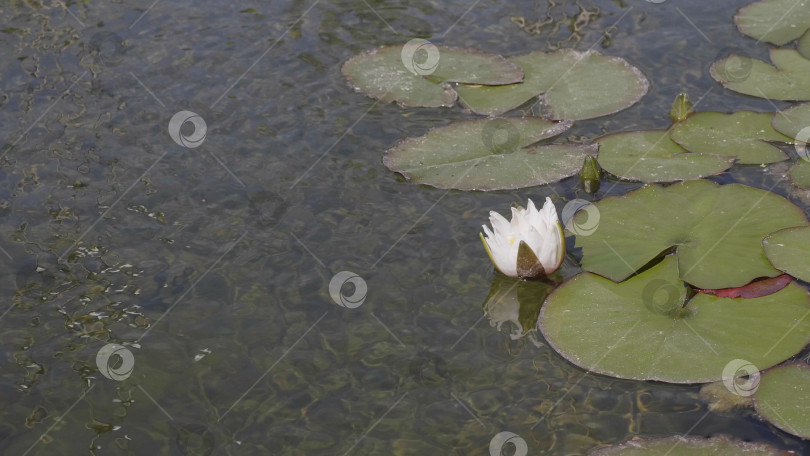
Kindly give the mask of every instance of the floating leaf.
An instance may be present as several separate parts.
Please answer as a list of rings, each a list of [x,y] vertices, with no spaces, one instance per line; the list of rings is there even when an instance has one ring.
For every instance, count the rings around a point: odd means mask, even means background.
[[[637,437],[620,445],[593,450],[587,456],[658,456],[662,455],[679,456],[784,456],[796,453],[786,451],[782,451],[765,444],[739,441],[729,439],[723,436],[708,438],[680,436],[673,436],[664,438],[646,439]]]
[[[457,95],[453,88],[443,82],[463,82],[473,84],[511,84],[522,80],[523,72],[518,66],[497,55],[474,50],[432,45],[428,42],[422,52],[427,54],[425,63],[430,67],[421,67],[414,48],[409,56],[407,45],[383,47],[362,53],[346,61],[341,69],[344,75],[355,89],[386,103],[395,101],[403,106],[430,107],[451,106],[455,103]]]
[[[666,131],[660,130],[639,131],[611,134],[595,139],[599,146],[599,162],[604,170],[622,179],[635,180],[643,182],[667,182],[696,179],[720,173],[732,166],[735,158],[711,153],[690,153],[671,140]]]
[[[754,401],[755,407],[760,416],[782,430],[805,439],[810,439],[810,366],[802,363],[792,363],[769,370],[762,375],[759,386],[754,395]]]
[[[789,143],[792,139],[776,131],[771,125],[772,113],[760,113],[748,111],[742,111],[729,114],[714,112],[700,112],[675,125],[669,133],[672,139],[690,152],[707,154],[712,153],[736,156],[739,164],[757,164],[778,162],[788,158],[786,154],[766,141]]]
[[[806,160],[799,160],[789,169],[789,176],[793,183],[799,187],[805,189],[810,190],[810,163]]]
[[[571,122],[556,122],[538,118],[499,118],[464,121],[433,129],[425,136],[407,139],[386,153],[383,162],[391,170],[402,174],[410,181],[442,188],[465,190],[489,190],[512,189],[544,184],[557,181],[577,173],[584,157],[596,153],[596,146],[568,145],[549,145],[526,147],[542,139],[557,135],[571,127]]]
[[[790,108],[772,115],[772,123],[774,129],[801,144],[807,143],[810,138],[810,102],[805,104],[795,105]]]
[[[810,227],[794,227],[777,231],[767,236],[763,241],[765,255],[774,267],[806,282],[810,282]]]
[[[810,30],[807,31],[799,40],[797,45],[797,49],[800,54],[806,58],[810,59]]]
[[[737,287],[744,285],[759,277],[773,277],[780,274],[765,258],[761,242],[765,236],[779,229],[808,224],[802,210],[786,199],[771,192],[738,184],[720,185],[708,181],[698,180],[665,186],[649,185],[622,196],[608,197],[594,204],[599,214],[599,224],[591,235],[576,237],[576,246],[582,247],[582,265],[584,269],[616,281],[624,280],[666,250],[675,247],[682,280],[702,289],[713,289]],[[582,213],[573,216],[576,223]]]
[[[592,273],[583,273],[561,285],[545,301],[539,319],[539,326],[549,344],[566,359],[586,370],[615,377],[640,380],[656,380],[674,383],[696,383],[722,380],[725,366],[732,360],[743,358],[762,370],[795,355],[810,340],[810,319],[801,320],[810,310],[810,296],[804,288],[794,283],[772,295],[749,299],[734,299],[698,294],[687,302],[684,284],[679,280],[678,260],[670,255],[653,267],[621,283],[616,283]],[[795,325],[792,331],[785,330]]]
[[[775,66],[770,65],[765,62],[745,56],[732,55],[713,63],[710,70],[712,77],[730,90],[757,97],[782,100],[810,100],[810,61],[802,56],[798,51],[791,49],[770,49],[770,56]],[[727,71],[728,67],[744,68],[744,74]]]
[[[741,287],[717,289],[698,289],[699,292],[725,298],[753,298],[765,296],[772,294],[786,287],[792,280],[791,276],[784,274],[779,276],[755,281]]]
[[[649,87],[649,82],[639,70],[621,58],[607,56],[594,52],[580,52],[568,49],[550,53],[537,52],[509,58],[523,69],[525,77],[522,83],[495,87],[474,87],[462,85],[456,88],[462,103],[476,113],[490,115],[499,115],[518,107],[539,95],[547,113],[551,118],[576,120],[598,117],[622,110],[634,104],[645,95]]]
[[[780,46],[788,43],[802,36],[810,27],[810,2],[806,0],[762,0],[750,4],[739,10],[734,19],[739,30],[743,33],[760,41],[766,41]]]

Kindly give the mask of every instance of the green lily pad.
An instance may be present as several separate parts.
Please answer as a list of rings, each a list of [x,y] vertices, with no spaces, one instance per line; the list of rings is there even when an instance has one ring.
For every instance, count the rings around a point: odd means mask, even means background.
[[[788,43],[802,36],[810,27],[810,0],[762,0],[750,4],[738,11],[734,18],[736,25],[741,32],[760,41],[766,41],[780,46]]]
[[[810,191],[810,162],[803,160],[799,160],[791,167],[788,174],[792,182],[797,186]]]
[[[771,122],[774,129],[790,138],[800,144],[807,143],[810,138],[810,102],[793,106],[783,111],[774,114]]]
[[[765,141],[789,143],[793,139],[775,131],[771,124],[773,113],[760,113],[748,111],[742,111],[729,114],[714,112],[700,112],[679,123],[675,124],[670,133],[672,139],[690,152],[707,154],[712,153],[724,155],[736,156],[739,164],[754,164],[771,163],[785,160],[789,157],[778,148]]]
[[[770,49],[770,56],[775,66],[762,61],[745,56],[731,55],[712,64],[710,71],[713,78],[731,90],[756,97],[781,100],[805,101],[810,99],[810,60],[802,56],[798,51],[791,49]],[[729,68],[741,68],[745,70],[744,74],[725,70]]]
[[[599,162],[604,170],[622,179],[635,180],[647,183],[656,182],[668,182],[697,179],[721,173],[732,166],[735,157],[706,153],[691,153],[674,142],[665,130],[654,130],[617,133],[600,137],[595,140],[599,145]]]
[[[754,395],[754,401],[755,407],[760,416],[782,430],[805,439],[810,439],[810,366],[803,363],[792,363],[769,370],[763,374],[758,388]]]
[[[794,283],[771,295],[748,299],[723,298],[700,293],[687,302],[685,285],[679,280],[678,259],[670,254],[653,267],[621,283],[616,283],[592,273],[583,273],[564,283],[546,299],[539,316],[539,327],[548,342],[560,354],[571,362],[590,371],[619,378],[662,381],[674,383],[697,383],[717,381],[723,379],[725,365],[742,357],[762,370],[774,365],[798,353],[810,340],[810,319],[801,320],[810,310],[810,296],[804,288]],[[787,329],[796,324],[792,332]]]
[[[382,161],[391,170],[402,174],[410,181],[445,189],[474,190],[490,190],[513,189],[555,182],[577,173],[584,157],[596,153],[596,146],[558,144],[526,147],[542,139],[557,135],[570,128],[572,122],[556,122],[538,118],[498,118],[464,121],[433,129],[425,136],[407,139],[388,151]]]
[[[495,87],[476,87],[461,85],[456,88],[461,102],[475,113],[493,116],[502,114],[518,107],[535,97],[539,96],[548,118],[578,120],[602,116],[622,110],[634,104],[645,95],[650,84],[640,70],[621,58],[602,55],[596,52],[581,52],[568,49],[551,53],[535,52],[508,59],[523,68],[525,77],[522,83]]]
[[[636,438],[622,444],[590,451],[587,456],[658,456],[662,455],[673,456],[737,456],[741,455],[752,456],[783,456],[795,453],[780,450],[765,444],[732,440],[724,436],[708,438],[680,436],[671,437],[650,439]]]
[[[402,106],[427,107],[453,106],[457,98],[457,94],[447,82],[461,82],[473,84],[512,84],[522,80],[523,73],[520,67],[508,61],[501,56],[480,51],[442,46],[437,46],[427,43],[423,53],[427,54],[421,68],[415,47],[408,56],[408,45],[383,47],[362,53],[348,60],[342,67],[342,72],[354,89],[385,103],[396,102]]]
[[[810,59],[810,30],[807,31],[799,40],[797,44],[797,49],[800,54],[806,58]]]
[[[810,227],[793,227],[774,232],[763,239],[763,244],[765,255],[774,267],[806,282],[810,282]]]
[[[783,228],[808,225],[803,211],[785,198],[771,192],[738,184],[720,185],[703,180],[674,184],[667,187],[648,185],[623,196],[607,197],[595,204],[599,217],[599,224],[590,236],[576,236],[576,246],[582,248],[582,268],[616,281],[626,279],[664,251],[674,247],[678,260],[682,280],[702,289],[717,289],[744,286],[757,277],[773,277],[780,274],[765,258],[761,242],[766,235]],[[582,214],[576,214],[573,219],[576,224]]]

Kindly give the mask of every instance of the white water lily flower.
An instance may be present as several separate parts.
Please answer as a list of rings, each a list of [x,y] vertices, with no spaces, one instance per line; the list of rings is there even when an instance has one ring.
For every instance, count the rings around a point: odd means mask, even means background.
[[[512,208],[512,217],[511,222],[496,212],[490,212],[491,231],[485,224],[483,227],[485,235],[480,235],[491,260],[499,271],[510,277],[531,278],[550,274],[557,270],[563,261],[565,254],[565,243],[562,225],[559,221],[555,206],[547,196],[542,210],[537,210],[533,202],[529,199],[527,208]]]

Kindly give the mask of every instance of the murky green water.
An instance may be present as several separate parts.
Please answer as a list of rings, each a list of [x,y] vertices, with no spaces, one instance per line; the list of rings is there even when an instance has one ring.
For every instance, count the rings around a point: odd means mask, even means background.
[[[529,24],[545,17],[547,2],[370,1],[158,2],[4,2],[1,7],[0,114],[3,136],[0,169],[0,289],[1,293],[0,450],[4,454],[487,455],[490,441],[499,431],[513,431],[527,442],[530,454],[572,455],[639,435],[727,435],[802,451],[805,443],[744,413],[709,413],[694,387],[617,380],[588,374],[559,357],[536,333],[512,341],[508,322],[498,331],[481,312],[494,274],[477,237],[489,210],[550,195],[558,206],[581,195],[574,178],[552,186],[486,194],[445,191],[408,184],[381,165],[381,153],[401,139],[468,116],[459,109],[407,109],[380,104],[350,90],[340,73],[340,64],[356,53],[382,44],[401,44],[414,37],[506,54],[542,50],[571,34],[566,23],[553,38],[525,33],[509,18],[522,15]],[[739,47],[751,56],[765,56],[767,47],[739,35],[730,22],[735,9],[747,2],[581,0],[582,7],[601,14],[582,27],[581,41],[561,44],[625,57],[652,80],[651,91],[639,104],[617,115],[578,123],[569,134],[590,137],[608,131],[667,127],[670,101],[681,91],[688,92],[701,110],[774,110],[769,102],[728,93],[709,77],[707,69],[724,47]],[[785,163],[767,168],[739,167],[718,179],[773,189],[808,208],[808,198],[780,179]],[[364,304],[351,310],[334,304],[328,290],[331,277],[344,269],[360,275],[369,288]],[[199,114],[208,131],[200,147],[182,147],[167,134],[171,117],[183,109]],[[96,356],[107,343],[122,344],[135,362],[131,372],[100,374]],[[596,197],[628,191],[638,185],[607,182]],[[551,11],[558,18],[580,12],[572,1]],[[612,35],[608,47],[601,45],[605,30]]]

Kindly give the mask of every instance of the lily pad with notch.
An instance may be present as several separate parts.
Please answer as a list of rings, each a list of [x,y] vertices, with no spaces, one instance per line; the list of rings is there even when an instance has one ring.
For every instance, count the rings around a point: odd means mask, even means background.
[[[740,55],[731,55],[713,63],[710,70],[712,77],[730,90],[756,97],[779,100],[802,101],[810,100],[810,60],[802,56],[796,49],[770,49],[770,57],[774,65],[769,64],[763,61]],[[747,70],[744,77],[734,76],[724,69],[729,67],[743,67]]]
[[[351,58],[342,65],[342,72],[354,89],[385,103],[396,102],[402,106],[411,107],[430,107],[453,106],[457,98],[456,92],[448,83],[453,82],[488,85],[513,84],[523,80],[523,71],[519,66],[498,55],[476,50],[434,45],[429,44],[428,57],[430,68],[420,71],[415,66],[417,62],[404,61],[403,52],[406,46],[387,46],[368,51]],[[412,54],[409,59],[417,59]]]
[[[693,153],[718,154],[737,157],[737,164],[756,164],[771,163],[785,160],[789,157],[777,147],[768,142],[791,143],[793,139],[776,131],[770,123],[774,113],[761,113],[749,111],[742,111],[728,114],[717,112],[699,112],[674,125],[669,136],[683,148]]]
[[[607,197],[594,204],[600,215],[598,228],[588,236],[576,236],[576,246],[582,248],[582,268],[618,282],[628,278],[664,252],[673,249],[678,262],[681,280],[701,289],[717,289],[743,286],[760,277],[774,277],[782,273],[769,263],[763,252],[762,240],[766,235],[784,228],[809,225],[802,209],[775,193],[739,184],[720,185],[706,180],[697,180],[674,184],[667,187],[648,185],[624,195]],[[583,214],[575,214],[574,223],[578,221]]]
[[[585,156],[596,154],[596,146],[569,144],[555,144],[527,147],[543,139],[558,135],[570,128],[572,122],[558,122],[540,118],[527,117],[523,118],[497,118],[463,121],[430,130],[425,136],[407,139],[385,153],[383,161],[388,168],[403,175],[411,182],[429,185],[439,188],[465,190],[490,190],[513,189],[550,183],[576,174]]]
[[[641,181],[646,183],[691,180],[718,174],[733,166],[734,157],[709,153],[691,153],[674,142],[665,130],[651,130],[616,133],[603,136],[595,140],[599,145],[598,161],[604,170],[621,179]]]
[[[540,313],[539,326],[548,343],[561,355],[572,363],[589,371],[614,377],[639,380],[654,380],[675,383],[700,383],[722,380],[724,367],[732,360],[744,358],[762,370],[773,366],[798,353],[810,339],[810,319],[802,319],[810,310],[810,296],[804,288],[794,283],[771,295],[748,299],[723,298],[700,293],[687,301],[685,287],[679,278],[678,259],[670,254],[649,269],[619,284],[592,273],[583,273],[564,283],[547,298]],[[795,324],[795,330],[788,332],[784,329]]]
[[[603,55],[594,51],[583,52],[567,49],[550,53],[538,52],[512,57],[508,59],[522,68],[525,76],[522,83],[499,86],[475,87],[461,84],[456,89],[462,104],[475,113],[496,116],[516,108],[539,96],[547,116],[554,119],[578,120],[599,117],[626,109],[642,98],[648,92],[649,82],[640,70],[621,58]]]

